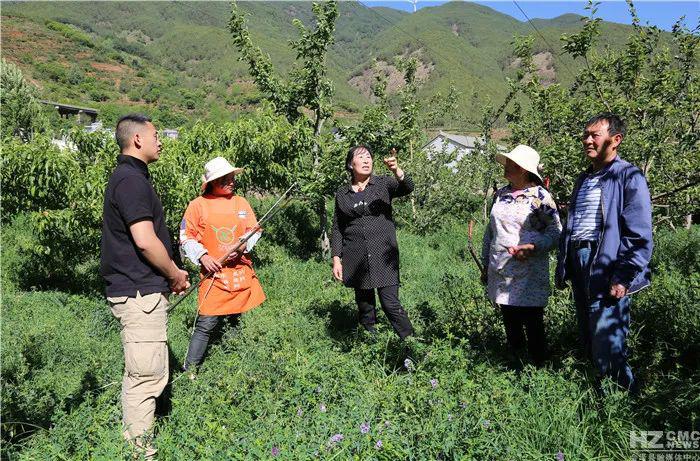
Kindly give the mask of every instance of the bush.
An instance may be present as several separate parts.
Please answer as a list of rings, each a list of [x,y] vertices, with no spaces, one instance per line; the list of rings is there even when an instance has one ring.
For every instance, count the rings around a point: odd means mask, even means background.
[[[45,23],[48,28],[57,31],[67,38],[72,40],[82,45],[90,47],[94,47],[95,45],[91,38],[84,32],[73,25],[60,23],[55,21],[47,20]]]
[[[91,100],[96,101],[106,101],[110,99],[111,94],[112,93],[102,88],[94,88],[89,91],[89,96]]]
[[[264,226],[263,240],[265,246],[276,245],[284,247],[289,254],[299,258],[307,259],[319,253],[319,241],[316,229],[318,229],[318,215],[308,203],[300,200],[292,200],[273,218]],[[251,197],[249,201],[259,219],[268,211],[277,199],[277,197],[272,196],[261,199]],[[259,258],[265,258],[264,251],[255,251]]]
[[[67,73],[65,78],[65,82],[71,85],[78,85],[84,81],[85,77],[83,70],[76,66],[72,66]]]
[[[0,62],[0,105],[2,109],[2,122],[0,126],[0,135],[3,139],[13,136],[17,136],[24,140],[30,140],[34,133],[43,131],[46,127],[46,122],[43,116],[38,99],[36,88],[26,82],[20,69],[14,64],[3,59]]]
[[[457,152],[433,152],[429,154],[424,151],[416,152],[412,161],[405,161],[404,170],[411,174],[416,187],[410,196],[397,202],[398,220],[420,234],[430,233],[453,221],[465,223],[474,216],[481,215],[489,185],[488,177],[493,177],[494,164],[478,149],[457,159]]]
[[[79,174],[78,170],[79,166],[70,152],[60,150],[50,142],[50,137],[37,137],[32,143],[24,143],[17,140],[7,140],[3,143],[2,174],[2,187],[3,193],[2,210],[2,220],[4,224],[19,212],[58,210],[71,206],[67,193],[70,178]]]
[[[22,430],[36,431],[37,427],[47,429],[92,397],[101,393],[109,386],[118,386],[122,367],[119,359],[121,351],[117,322],[113,319],[105,302],[96,302],[84,297],[68,295],[56,292],[9,294],[4,289],[2,333],[3,338],[11,337],[12,341],[3,340],[3,358],[2,362],[3,444],[28,436]],[[112,404],[116,404],[116,399],[112,398]]]
[[[658,232],[656,236],[656,246],[652,263],[653,276],[651,286],[633,297],[632,312],[632,342],[633,366],[637,367],[643,387],[643,396],[648,419],[654,422],[656,427],[672,430],[681,428],[698,429],[700,421],[700,312],[697,308],[700,304],[700,226],[694,226],[690,229]],[[663,324],[663,332],[657,326]]]

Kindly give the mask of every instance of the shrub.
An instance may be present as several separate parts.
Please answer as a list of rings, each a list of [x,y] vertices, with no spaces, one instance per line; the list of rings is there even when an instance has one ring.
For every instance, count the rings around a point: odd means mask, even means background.
[[[45,23],[47,27],[60,33],[64,36],[82,45],[90,47],[94,47],[95,45],[91,38],[85,33],[73,25],[65,24],[51,20],[47,20]]]
[[[658,426],[672,431],[680,428],[697,429],[700,422],[700,344],[700,312],[697,307],[700,303],[700,259],[697,254],[700,249],[700,225],[687,229],[672,231],[657,232],[652,267],[652,282],[650,287],[633,296],[632,313],[632,342],[633,366],[637,367],[643,387],[644,408],[648,418]],[[657,328],[663,323],[663,332]]]
[[[103,392],[106,387],[118,385],[121,369],[120,357],[121,351],[117,322],[113,319],[105,302],[96,302],[84,297],[72,296],[56,292],[9,294],[5,293],[3,300],[2,338],[12,337],[12,341],[3,340],[2,374],[3,378],[2,394],[3,408],[3,442],[16,442],[15,437],[27,437],[26,433],[20,434],[22,426],[34,432],[38,426],[47,429],[93,396]]]
[[[60,150],[50,142],[50,137],[38,137],[31,143],[23,143],[17,140],[8,140],[3,143],[2,174],[3,208],[2,219],[4,223],[19,212],[57,210],[71,206],[67,193],[68,184],[71,178],[79,174],[78,170],[79,166],[70,152]]]
[[[26,82],[20,69],[14,64],[3,59],[0,62],[0,105],[2,109],[2,124],[0,124],[0,135],[3,139],[10,136],[16,136],[29,141],[35,132],[43,131],[46,127],[46,121],[42,114],[38,99],[36,88]]]

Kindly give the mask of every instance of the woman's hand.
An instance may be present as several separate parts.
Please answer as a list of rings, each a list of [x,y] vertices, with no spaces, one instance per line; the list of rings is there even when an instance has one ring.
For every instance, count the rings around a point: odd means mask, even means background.
[[[239,258],[241,257],[243,253],[242,250],[240,250],[235,252],[234,252],[229,255],[225,262],[225,264],[228,264],[234,262]]]
[[[333,257],[333,267],[332,272],[335,279],[341,282],[343,281],[343,273],[342,264],[340,258],[336,256],[337,257]]]
[[[204,272],[207,273],[215,273],[221,271],[222,265],[208,254],[204,254],[200,259],[200,263]]]
[[[398,162],[396,156],[396,151],[393,147],[391,150],[391,156],[384,158],[384,162],[387,167],[397,178],[397,179],[402,180],[404,176],[403,170],[398,166]]]
[[[508,251],[510,255],[511,255],[516,259],[520,261],[524,261],[528,259],[534,253],[535,249],[535,245],[531,243],[519,245],[508,247]]]

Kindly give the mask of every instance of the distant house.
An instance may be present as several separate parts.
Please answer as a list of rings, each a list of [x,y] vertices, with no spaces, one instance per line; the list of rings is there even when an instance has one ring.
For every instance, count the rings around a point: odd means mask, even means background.
[[[55,138],[51,140],[52,145],[56,146],[61,150],[67,150],[73,152],[77,152],[78,149],[76,145],[65,136],[59,139],[55,139]]]
[[[167,129],[167,128],[162,131],[163,136],[173,139],[178,139],[179,135],[179,131],[176,129]]]
[[[90,133],[92,133],[103,129],[103,125],[101,121],[96,121],[85,127],[85,132]]]
[[[456,165],[458,161],[462,159],[465,154],[469,154],[475,150],[478,144],[483,142],[483,138],[478,137],[452,134],[441,131],[421,149],[427,153],[429,158],[434,154],[444,152],[452,154],[456,151],[455,160],[446,164],[456,171]],[[502,151],[506,151],[505,147],[498,145],[498,149]]]

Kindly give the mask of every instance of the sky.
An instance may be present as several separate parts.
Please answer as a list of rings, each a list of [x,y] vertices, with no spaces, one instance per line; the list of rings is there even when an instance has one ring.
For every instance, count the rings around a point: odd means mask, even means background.
[[[686,18],[685,25],[694,30],[700,20],[700,0],[680,1],[643,0],[634,2],[642,24],[655,25],[665,30],[671,30],[674,23],[684,14]],[[566,13],[574,13],[582,15],[589,15],[584,8],[588,2],[575,0],[567,1],[536,1],[520,0],[516,2],[504,0],[500,1],[474,1],[525,22],[526,18],[518,8],[518,4],[530,19],[540,18],[545,19],[553,18]],[[624,0],[602,1],[598,8],[597,16],[607,21],[630,24],[631,20],[627,4]],[[413,12],[413,7],[411,0],[388,0],[367,1],[361,0],[367,6],[385,6],[406,11]],[[442,4],[446,1],[418,1],[417,5],[418,9]]]

